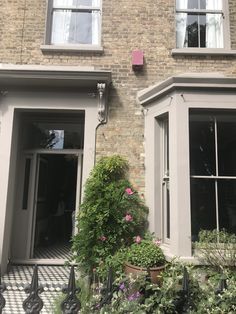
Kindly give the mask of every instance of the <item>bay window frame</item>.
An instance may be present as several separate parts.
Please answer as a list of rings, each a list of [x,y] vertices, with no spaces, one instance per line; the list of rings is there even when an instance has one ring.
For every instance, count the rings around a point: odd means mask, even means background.
[[[161,246],[166,256],[169,260],[176,256],[183,260],[190,262],[199,262],[193,255],[193,245],[191,237],[191,192],[190,188],[191,178],[190,170],[189,115],[191,109],[209,110],[214,111],[220,109],[236,111],[236,78],[228,78],[215,74],[192,74],[173,76],[165,81],[139,92],[138,97],[139,103],[144,107],[145,127],[145,167],[146,171],[145,178],[145,196],[150,209],[149,220],[149,227],[151,232],[153,232],[163,240]],[[161,166],[161,162],[163,155],[161,140],[161,130],[159,121],[168,114],[169,120],[169,154],[170,158],[169,162],[170,176],[170,238],[168,242],[163,235],[165,219],[162,206],[162,186],[161,186],[163,175]]]

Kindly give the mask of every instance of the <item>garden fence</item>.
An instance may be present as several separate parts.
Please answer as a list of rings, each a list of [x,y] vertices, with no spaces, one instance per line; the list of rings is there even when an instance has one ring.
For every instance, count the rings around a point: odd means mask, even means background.
[[[31,283],[25,288],[25,292],[30,295],[24,300],[22,305],[25,313],[32,314],[39,314],[42,309],[44,305],[42,300],[39,295],[39,294],[43,293],[43,288],[38,283],[38,268],[35,264]],[[81,308],[81,303],[77,296],[80,291],[80,288],[76,286],[74,266],[71,266],[69,280],[68,285],[61,291],[66,294],[66,295],[60,306],[63,314],[77,314]],[[181,314],[186,313],[185,309],[187,305],[190,292],[189,285],[189,275],[185,267],[183,271],[182,286],[177,297],[173,302],[175,308],[175,312]],[[108,275],[105,287],[101,292],[101,296],[99,306],[100,309],[105,305],[110,303],[112,299],[113,294],[118,288],[113,281],[113,273],[112,269],[109,269]],[[6,304],[6,301],[3,294],[6,289],[6,285],[3,283],[1,283],[1,275],[0,278],[0,314],[1,314]],[[227,288],[227,284],[225,279],[221,279],[219,283],[219,288],[216,290],[216,294],[220,295]]]

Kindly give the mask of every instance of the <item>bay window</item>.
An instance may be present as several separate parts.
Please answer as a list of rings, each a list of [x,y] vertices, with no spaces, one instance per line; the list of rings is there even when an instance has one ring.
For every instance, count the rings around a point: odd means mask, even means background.
[[[215,74],[195,74],[176,75],[138,93],[138,100],[144,108],[145,120],[145,144],[146,198],[149,209],[149,229],[162,239],[162,247],[168,259],[177,256],[187,261],[193,261],[193,244],[198,238],[200,229],[211,230],[215,229],[220,230],[225,229],[230,233],[236,234],[236,97],[236,78],[228,78]]]

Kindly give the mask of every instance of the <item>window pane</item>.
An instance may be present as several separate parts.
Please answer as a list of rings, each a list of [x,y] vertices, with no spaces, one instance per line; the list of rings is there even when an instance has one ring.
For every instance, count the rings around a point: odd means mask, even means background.
[[[236,176],[236,115],[232,113],[229,115],[222,115],[217,117],[217,123],[218,143],[218,151],[219,173],[220,176]]]
[[[206,47],[206,15],[199,15],[200,32],[200,47]]]
[[[51,40],[52,44],[65,44],[63,43],[72,44],[98,44],[99,17],[99,12],[72,12],[68,10],[58,10],[53,12],[52,36]]]
[[[185,44],[185,46],[190,47],[199,47],[199,42],[198,25],[198,16],[196,15],[192,15],[188,14],[187,19],[187,44]]]
[[[228,232],[236,234],[236,201],[235,203],[236,197],[236,180],[219,180],[218,184],[219,212],[219,227],[220,229],[225,228]]]
[[[84,133],[84,127],[82,123],[77,125],[71,124],[67,126],[64,126],[64,129],[60,129],[48,128],[50,126],[46,126],[36,123],[30,125],[27,130],[28,135],[28,139],[25,145],[25,149],[43,148],[52,149],[83,149]]]
[[[222,0],[207,0],[207,1],[205,0],[206,4],[206,9],[211,10],[222,10]]]
[[[54,0],[53,5],[55,7],[61,7],[59,6],[65,7],[65,6],[69,8],[71,7],[88,6],[100,6],[100,0]]]
[[[187,1],[188,3],[188,9],[199,9],[199,0],[189,0]]]
[[[198,6],[198,0],[176,0],[176,8],[179,9],[196,9],[200,8]]]
[[[176,0],[176,8],[179,9],[200,9],[217,10],[222,10],[222,0],[183,0]]]
[[[214,122],[211,116],[206,114],[200,114],[198,115],[190,114],[190,127],[189,125],[190,133],[190,175],[203,175],[210,176],[216,174],[215,163],[216,165],[215,156],[215,141]]]
[[[199,179],[193,179],[192,177],[191,182],[191,220],[192,240],[195,241],[198,239],[198,234],[201,229],[212,230],[216,228],[216,212],[215,203],[216,205],[215,198],[215,180]]]
[[[205,0],[200,0],[200,9],[206,9],[206,2],[210,2]]]
[[[25,162],[25,166],[24,181],[23,194],[22,209],[26,210],[28,206],[28,196],[29,188],[30,176],[31,160],[30,158],[27,158]]]
[[[186,38],[187,20],[187,14],[185,13],[177,13],[176,16],[176,47],[178,48],[182,48],[186,47],[187,42]]]
[[[209,48],[223,48],[223,18],[222,14],[206,14],[206,47]]]

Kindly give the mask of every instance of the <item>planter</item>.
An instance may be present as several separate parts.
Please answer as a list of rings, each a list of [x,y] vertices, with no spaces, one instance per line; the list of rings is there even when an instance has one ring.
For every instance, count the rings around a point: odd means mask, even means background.
[[[155,284],[160,284],[161,282],[161,274],[165,268],[164,264],[163,266],[155,267],[149,269],[150,272],[151,282]],[[134,276],[139,274],[143,272],[147,272],[149,270],[146,268],[144,268],[133,265],[126,262],[125,265],[125,272],[128,276],[128,274],[133,274]]]

